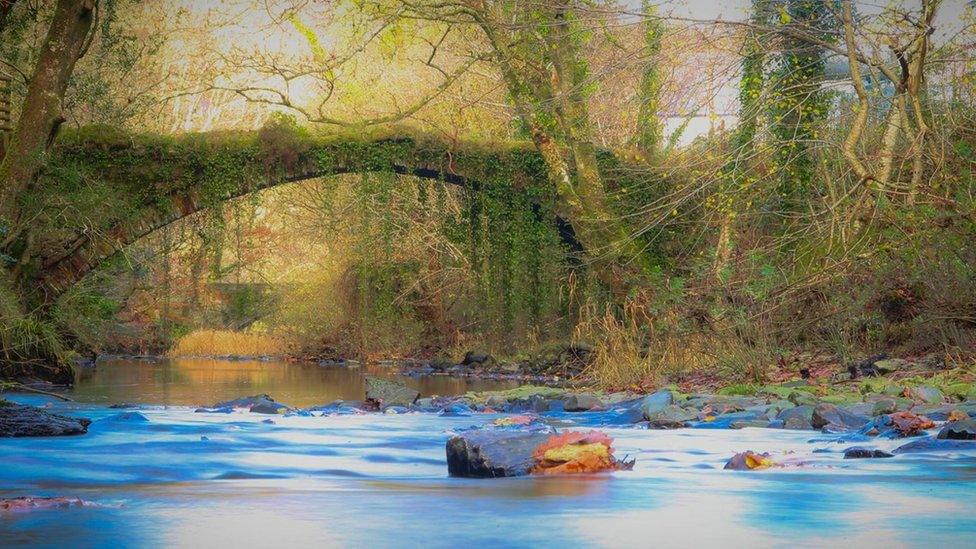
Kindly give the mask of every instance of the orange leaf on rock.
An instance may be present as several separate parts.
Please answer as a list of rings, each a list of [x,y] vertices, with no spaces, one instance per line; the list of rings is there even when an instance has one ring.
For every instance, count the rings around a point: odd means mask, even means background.
[[[768,453],[758,453],[751,451],[744,452],[735,454],[726,464],[724,469],[731,470],[758,470],[765,469],[779,465],[772,459]]]
[[[533,454],[536,464],[531,473],[547,475],[551,474],[584,473],[618,470],[626,467],[613,457],[612,438],[605,434],[597,431],[585,432],[568,431],[561,434],[551,436],[548,440],[536,448]]]
[[[927,429],[934,428],[935,426],[934,422],[927,417],[905,411],[889,414],[889,417],[897,430],[904,436],[914,436]]]

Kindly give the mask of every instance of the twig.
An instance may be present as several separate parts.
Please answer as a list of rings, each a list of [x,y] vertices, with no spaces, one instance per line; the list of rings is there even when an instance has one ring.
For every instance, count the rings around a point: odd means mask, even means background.
[[[73,402],[75,401],[71,398],[66,396],[51,392],[29,387],[19,383],[10,383],[0,386],[0,392],[2,392],[13,389],[20,391],[40,394],[53,397],[64,401]]]

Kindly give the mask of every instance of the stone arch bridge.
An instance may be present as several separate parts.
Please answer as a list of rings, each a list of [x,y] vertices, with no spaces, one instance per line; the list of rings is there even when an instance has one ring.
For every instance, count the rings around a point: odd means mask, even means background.
[[[504,184],[509,192],[531,192],[535,214],[551,216],[565,242],[577,253],[583,252],[569,223],[557,216],[542,157],[527,143],[485,145],[457,142],[409,134],[313,136],[294,128],[272,126],[249,132],[211,132],[173,137],[128,133],[105,127],[84,128],[62,134],[53,148],[46,172],[29,198],[41,204],[36,223],[46,225],[39,231],[42,241],[33,243],[37,251],[32,279],[47,301],[57,297],[107,258],[159,228],[217,203],[281,184],[340,174],[390,172],[437,180],[476,191],[489,184]]]

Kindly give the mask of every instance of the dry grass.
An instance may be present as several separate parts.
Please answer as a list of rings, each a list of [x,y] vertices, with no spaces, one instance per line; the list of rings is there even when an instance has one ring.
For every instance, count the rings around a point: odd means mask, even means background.
[[[668,329],[655,329],[651,326],[674,326],[675,322],[658,318],[655,323],[647,314],[645,305],[630,302],[616,313],[608,309],[600,311],[587,307],[576,328],[574,340],[595,343],[593,357],[585,375],[596,384],[606,390],[635,389],[646,390],[660,386],[680,375],[704,372],[738,381],[762,381],[770,367],[774,364],[773,351],[764,337],[753,338],[748,342],[733,334],[731,330],[709,330],[687,331]]]
[[[239,332],[219,330],[196,330],[179,339],[168,352],[170,357],[209,356],[282,356],[288,354],[288,347],[284,341],[266,334]]]

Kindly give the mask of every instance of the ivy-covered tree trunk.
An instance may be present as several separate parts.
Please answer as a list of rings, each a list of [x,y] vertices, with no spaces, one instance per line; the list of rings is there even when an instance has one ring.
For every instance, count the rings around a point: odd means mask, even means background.
[[[558,0],[555,5],[552,28],[546,34],[552,74],[551,78],[557,107],[555,112],[575,168],[575,180],[570,193],[563,193],[562,198],[568,202],[579,201],[573,218],[583,231],[582,236],[593,261],[605,279],[611,275],[610,280],[615,287],[626,288],[632,281],[619,280],[626,265],[636,267],[643,275],[646,268],[641,249],[636,240],[637,234],[622,217],[613,211],[598,164],[586,100],[587,76],[586,63],[580,51],[580,38],[576,17],[566,0]]]
[[[785,29],[781,34],[779,51],[770,81],[770,130],[776,141],[773,161],[779,176],[777,196],[784,210],[795,211],[801,207],[802,200],[812,186],[815,174],[814,142],[821,137],[820,130],[829,110],[829,99],[823,88],[826,68],[826,49],[811,39],[830,42],[835,41],[838,23],[830,4],[821,0],[786,0],[779,14],[781,26]],[[800,29],[809,36],[799,36],[788,30]]]
[[[659,113],[662,82],[659,67],[659,58],[664,28],[661,22],[656,16],[656,6],[648,0],[643,0],[643,9],[645,20],[644,24],[645,52],[646,59],[638,93],[639,104],[635,137],[635,144],[647,157],[653,156],[659,148],[663,139],[664,129]]]
[[[520,27],[511,41],[507,40],[505,22],[508,18],[503,7],[496,6],[497,12],[487,11],[477,22],[489,39],[518,116],[545,162],[549,176],[559,199],[558,210],[572,225],[597,275],[608,284],[624,290],[630,281],[623,270],[644,270],[642,252],[628,223],[613,211],[598,164],[586,104],[586,69],[577,44],[581,35],[573,29],[575,16],[566,0],[559,0],[553,5],[547,5],[534,14],[536,24],[541,23],[537,33]],[[548,66],[548,78],[531,77],[532,71],[520,70],[516,64],[521,53],[539,66]],[[516,52],[510,44],[528,40],[532,45]],[[541,42],[533,42],[539,34],[544,36]]]
[[[753,0],[750,21],[751,27],[744,41],[739,90],[739,123],[730,141],[729,157],[720,173],[720,191],[716,194],[717,208],[721,219],[714,261],[714,273],[717,280],[721,281],[728,267],[735,242],[734,226],[740,204],[739,198],[747,192],[751,182],[746,167],[756,151],[755,143],[762,106],[762,95],[764,87],[764,71],[768,43],[758,29],[767,23],[769,11],[769,0]]]
[[[35,178],[42,164],[44,155],[63,121],[61,104],[76,62],[83,52],[94,18],[95,0],[59,0],[25,97],[19,120],[11,136],[6,153],[0,165],[0,220],[15,234],[23,228],[18,226],[20,215],[18,203],[21,196]]]
[[[30,258],[32,235],[21,236],[28,227],[19,203],[41,169],[45,155],[63,121],[62,101],[76,62],[83,53],[93,24],[95,0],[58,0],[46,39],[41,48],[34,72],[30,79],[18,122],[11,135],[0,165],[0,249],[19,246],[17,264],[8,272],[0,274],[0,377],[31,377],[64,384],[73,383],[73,371],[66,361],[59,335],[43,312],[27,313],[15,277]],[[0,31],[14,2],[0,0]]]

